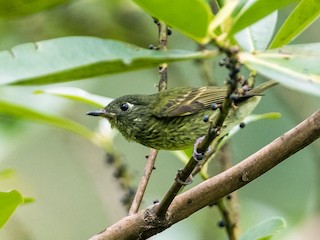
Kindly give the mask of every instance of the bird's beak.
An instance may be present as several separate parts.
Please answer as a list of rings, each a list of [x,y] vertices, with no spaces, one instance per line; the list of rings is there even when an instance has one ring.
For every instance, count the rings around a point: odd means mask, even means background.
[[[87,112],[87,115],[94,116],[99,116],[107,118],[111,118],[115,117],[115,113],[109,112],[108,113],[105,109],[101,109],[99,110],[91,111]]]

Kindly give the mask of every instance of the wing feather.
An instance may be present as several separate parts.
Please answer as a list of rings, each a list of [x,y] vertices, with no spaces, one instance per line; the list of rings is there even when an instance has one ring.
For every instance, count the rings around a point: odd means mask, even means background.
[[[222,87],[204,86],[206,87],[194,88],[174,88],[163,92],[159,94],[159,96],[156,107],[155,107],[153,112],[155,116],[160,117],[169,117],[184,116],[194,114],[202,110],[209,109],[213,102],[217,104],[222,103],[222,102],[226,96],[226,87]]]
[[[197,113],[202,110],[210,109],[212,103],[221,104],[225,98],[227,93],[227,87],[204,86],[199,88],[191,88],[187,87],[183,88],[175,88],[158,93],[157,96],[156,101],[154,105],[153,114],[158,117],[171,117],[184,116],[193,114]],[[243,95],[240,95],[238,101],[240,102],[248,99],[253,96],[261,96],[261,92],[262,92],[271,87],[278,84],[277,82],[273,81],[268,81],[249,91]]]

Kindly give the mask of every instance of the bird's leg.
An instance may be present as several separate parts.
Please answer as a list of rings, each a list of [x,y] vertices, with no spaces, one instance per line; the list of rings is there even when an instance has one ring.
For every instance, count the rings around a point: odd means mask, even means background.
[[[197,150],[198,144],[206,137],[204,136],[203,136],[199,138],[195,141],[193,152],[193,158],[197,161],[199,162],[200,161],[203,159],[205,153],[199,153]]]
[[[200,153],[197,151],[197,147],[200,142],[204,139],[204,136],[197,139],[194,145],[193,155],[194,161],[195,159],[198,163],[202,160],[203,160],[205,153]],[[175,179],[176,182],[182,185],[188,185],[192,183],[193,182],[193,178],[192,174],[190,174],[186,181],[182,181],[181,178],[181,174],[183,174],[183,170],[181,169],[179,169]],[[206,153],[208,151],[207,149]]]
[[[182,181],[181,178],[181,174],[183,174],[183,169],[179,169],[175,179],[176,182],[184,186],[191,184],[193,181],[193,176],[191,175],[190,174],[186,181]]]
[[[193,157],[197,162],[201,162],[199,161],[203,160],[204,157],[206,153],[210,151],[210,145],[208,148],[206,151],[207,152],[199,153],[197,150],[199,143],[202,142],[205,137],[206,136],[203,136],[199,138],[195,141],[193,152]]]

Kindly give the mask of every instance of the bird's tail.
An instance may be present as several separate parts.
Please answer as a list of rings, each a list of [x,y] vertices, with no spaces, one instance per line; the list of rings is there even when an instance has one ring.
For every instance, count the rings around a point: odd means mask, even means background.
[[[243,93],[245,94],[236,97],[234,101],[237,103],[242,102],[252,97],[257,96],[263,96],[262,92],[263,92],[268,89],[278,84],[278,82],[271,80],[268,81],[263,83],[258,86],[257,87],[250,90],[246,92]]]
[[[249,91],[248,91],[246,95],[261,95],[261,93],[270,88],[274,86],[278,85],[278,82],[277,82],[273,80],[269,80],[269,81],[263,83]]]

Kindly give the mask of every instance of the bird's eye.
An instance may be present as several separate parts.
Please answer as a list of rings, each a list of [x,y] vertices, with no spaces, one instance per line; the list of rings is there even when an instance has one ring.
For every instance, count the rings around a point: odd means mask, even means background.
[[[129,108],[129,104],[127,103],[124,103],[120,104],[120,109],[123,111],[127,111]]]

